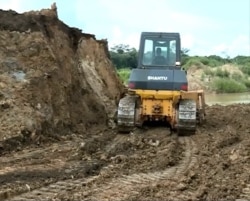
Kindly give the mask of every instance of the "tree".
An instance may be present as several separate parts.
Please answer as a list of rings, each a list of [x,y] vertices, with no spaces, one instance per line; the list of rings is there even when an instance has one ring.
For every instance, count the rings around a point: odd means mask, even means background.
[[[190,58],[188,54],[188,53],[190,50],[186,48],[182,48],[181,51],[181,61],[182,65],[185,65],[189,59]]]
[[[126,52],[129,52],[130,50],[129,45],[121,44],[117,45],[113,46],[115,47],[111,47],[111,49],[112,51],[117,53],[122,54]]]
[[[111,47],[110,53],[111,59],[113,63],[116,67],[117,69],[126,68],[136,68],[137,66],[137,59],[138,53],[136,49],[134,48],[130,48],[129,45],[121,44],[120,44],[113,47]]]

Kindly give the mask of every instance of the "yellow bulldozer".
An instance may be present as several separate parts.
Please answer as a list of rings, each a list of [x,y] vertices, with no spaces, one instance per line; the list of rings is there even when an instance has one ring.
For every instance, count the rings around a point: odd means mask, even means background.
[[[138,53],[138,67],[132,70],[128,82],[128,93],[120,99],[117,114],[117,123],[119,131],[124,132],[130,132],[136,127],[140,127],[147,122],[163,122],[167,124],[171,131],[175,131],[178,135],[193,134],[196,132],[197,124],[202,123],[205,119],[205,99],[203,90],[193,91],[189,91],[188,88],[187,72],[181,67],[181,42],[179,33],[147,32],[142,32],[141,34],[140,45]]]

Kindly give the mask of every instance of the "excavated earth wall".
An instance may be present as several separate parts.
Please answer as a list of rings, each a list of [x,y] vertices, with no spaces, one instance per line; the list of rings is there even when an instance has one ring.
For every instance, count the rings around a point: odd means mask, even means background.
[[[121,95],[123,87],[109,58],[108,45],[106,40],[96,40],[94,35],[82,33],[79,29],[69,27],[57,18],[57,9],[44,9],[40,11],[35,11],[19,14],[14,11],[6,11],[0,10],[0,124],[1,128],[0,133],[0,140],[16,137],[37,139],[41,140],[42,136],[46,135],[61,135],[66,134],[72,131],[77,132],[85,132],[91,127],[98,125],[105,125],[109,123],[110,115],[114,114],[117,102]]]

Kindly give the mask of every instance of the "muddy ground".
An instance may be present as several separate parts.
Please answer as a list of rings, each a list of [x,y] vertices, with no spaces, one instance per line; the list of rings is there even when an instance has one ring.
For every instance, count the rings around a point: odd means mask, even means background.
[[[130,134],[118,134],[116,129],[108,129],[90,130],[86,136],[75,134],[64,136],[56,140],[38,145],[31,145],[21,148],[13,146],[11,150],[2,148],[0,163],[1,173],[0,171],[1,200],[89,200],[234,200],[242,198],[250,199],[249,185],[250,181],[250,142],[249,138],[250,126],[248,122],[250,115],[250,105],[242,105],[220,106],[207,107],[207,122],[198,127],[197,134],[190,136],[181,136],[171,135],[168,129],[164,127],[148,127],[144,129],[139,129]]]
[[[94,35],[82,32],[78,29],[69,27],[59,20],[57,16],[57,8],[47,9],[20,14],[13,11],[0,11],[0,127],[0,200],[87,200],[122,200],[126,201],[145,200],[223,200],[250,199],[250,137],[250,105],[210,106],[206,108],[206,122],[198,127],[196,134],[191,136],[178,136],[171,134],[167,127],[146,127],[142,129],[137,129],[129,134],[118,134],[112,119],[118,101],[124,92],[124,87],[119,79],[109,58],[107,40],[96,40]]]

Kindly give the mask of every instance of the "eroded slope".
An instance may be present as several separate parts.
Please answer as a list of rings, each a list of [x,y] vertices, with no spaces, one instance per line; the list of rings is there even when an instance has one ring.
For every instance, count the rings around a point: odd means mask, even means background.
[[[60,135],[79,131],[83,133],[94,125],[106,125],[109,120],[109,115],[113,114],[118,100],[123,89],[123,87],[115,71],[109,58],[107,47],[107,41],[103,40],[100,41],[96,40],[94,35],[86,34],[75,28],[70,28],[58,19],[56,8],[20,14],[13,11],[6,11],[0,10],[0,101],[1,108],[0,123],[1,127],[0,134],[0,141],[18,136],[23,139],[41,141],[45,134],[54,135]]]

